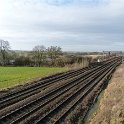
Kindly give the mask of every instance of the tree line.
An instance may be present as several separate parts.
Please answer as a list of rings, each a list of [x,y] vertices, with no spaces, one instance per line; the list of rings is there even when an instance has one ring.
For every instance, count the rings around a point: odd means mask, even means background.
[[[9,42],[4,40],[0,40],[0,65],[3,66],[33,66],[37,67],[44,66],[48,66],[52,67],[57,66],[62,67],[75,64],[76,63],[80,63],[84,62],[84,59],[88,61],[89,63],[91,60],[91,58],[84,58],[80,56],[75,55],[77,56],[66,54],[64,54],[61,47],[57,46],[51,46],[47,48],[46,47],[42,45],[38,45],[34,47],[31,51],[18,51],[10,50],[10,46]]]

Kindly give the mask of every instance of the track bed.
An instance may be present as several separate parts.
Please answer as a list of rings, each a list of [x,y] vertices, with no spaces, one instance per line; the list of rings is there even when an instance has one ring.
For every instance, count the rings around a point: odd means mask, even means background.
[[[44,78],[43,79],[38,81],[33,84],[23,86],[23,87],[19,88],[9,91],[3,95],[0,96],[0,124],[62,124],[60,123],[67,124],[74,124],[78,123],[79,118],[81,117],[84,119],[88,111],[103,88],[106,85],[107,81],[115,69],[121,62],[121,57],[116,57],[108,60],[103,62],[103,64],[96,66],[89,67],[81,69],[69,71],[65,73],[61,73],[51,76]]]

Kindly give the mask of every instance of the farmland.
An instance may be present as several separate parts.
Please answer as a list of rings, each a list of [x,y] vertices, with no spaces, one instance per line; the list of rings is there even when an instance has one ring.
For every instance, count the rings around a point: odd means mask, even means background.
[[[55,68],[41,67],[0,67],[0,89],[3,89],[12,87],[18,85],[23,84],[28,81],[31,80],[37,79],[37,78],[53,74],[59,72],[64,71],[67,69],[65,68],[59,68],[53,67]]]

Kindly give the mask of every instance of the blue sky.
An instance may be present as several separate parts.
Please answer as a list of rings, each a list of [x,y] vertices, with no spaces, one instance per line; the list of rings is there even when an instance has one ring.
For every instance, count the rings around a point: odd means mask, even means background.
[[[9,40],[11,47],[11,49],[22,50],[31,50],[36,45],[43,45],[47,47],[52,45],[61,46],[64,51],[90,51],[119,50],[124,50],[124,0],[0,0],[0,39]]]

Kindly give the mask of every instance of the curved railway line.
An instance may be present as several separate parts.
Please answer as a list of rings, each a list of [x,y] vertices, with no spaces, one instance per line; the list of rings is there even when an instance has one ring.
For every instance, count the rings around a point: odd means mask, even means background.
[[[89,102],[96,97],[96,91],[99,92],[101,91],[106,79],[110,76],[115,69],[121,62],[121,57],[116,57],[114,58],[110,58],[112,59],[106,61],[101,65],[89,67],[82,69],[75,70],[66,72],[67,73],[62,73],[45,78],[33,84],[31,84],[23,88],[15,90],[15,91],[7,93],[1,97],[0,98],[0,124],[50,124],[71,123],[75,123],[79,120],[76,120],[76,122],[74,122],[69,121],[74,119],[75,118],[70,115],[74,115],[73,112],[76,111],[76,108],[84,105],[84,103],[87,107],[87,108],[91,106],[89,106]],[[90,101],[86,103],[85,101]]]
[[[27,87],[18,91],[5,94],[5,95],[0,98],[0,109],[12,104],[18,101],[25,99],[25,98],[40,92],[42,92],[40,91],[50,86],[50,84],[56,83],[57,81],[66,80],[70,78],[78,76],[83,73],[87,70],[89,70],[89,68],[83,68],[85,69],[81,69],[74,71],[68,72],[63,74],[63,73],[54,77],[54,75],[51,79],[51,77],[48,77],[48,79],[39,81],[39,82],[35,84],[31,84],[31,87],[30,85]],[[90,69],[92,68],[94,67],[90,67]]]

